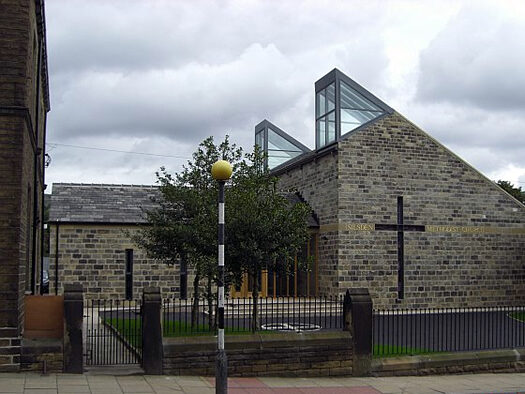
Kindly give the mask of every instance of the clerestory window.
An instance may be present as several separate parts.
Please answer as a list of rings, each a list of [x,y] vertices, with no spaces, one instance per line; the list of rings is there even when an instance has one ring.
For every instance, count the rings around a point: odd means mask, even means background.
[[[308,148],[268,121],[264,120],[255,127],[255,144],[261,147],[261,148],[266,155],[266,165],[270,170],[306,152],[310,151]]]
[[[335,69],[315,83],[316,95],[316,148],[319,149],[336,141],[343,135],[354,130],[386,113],[393,113],[391,108],[338,70]]]

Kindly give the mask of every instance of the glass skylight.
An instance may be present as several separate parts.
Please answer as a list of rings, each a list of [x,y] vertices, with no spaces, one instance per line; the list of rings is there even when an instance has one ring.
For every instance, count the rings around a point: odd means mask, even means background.
[[[316,93],[316,148],[319,149],[336,141],[343,135],[373,120],[386,113],[392,113],[392,109],[352,80],[338,70],[336,68],[315,83]]]
[[[310,150],[283,131],[268,121],[266,120],[256,126],[255,137],[255,143],[260,146],[267,155],[266,164],[270,170],[304,153]]]

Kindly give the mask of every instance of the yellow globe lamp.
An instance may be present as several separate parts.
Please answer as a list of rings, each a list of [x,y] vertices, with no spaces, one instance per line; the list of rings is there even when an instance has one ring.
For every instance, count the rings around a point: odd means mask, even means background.
[[[212,177],[216,180],[220,181],[224,181],[229,180],[232,174],[232,168],[231,164],[227,161],[223,160],[219,160],[213,164],[211,171]]]

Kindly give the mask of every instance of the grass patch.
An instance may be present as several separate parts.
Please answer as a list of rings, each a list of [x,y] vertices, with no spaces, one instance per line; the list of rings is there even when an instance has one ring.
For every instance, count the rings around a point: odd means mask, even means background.
[[[141,348],[142,343],[141,334],[142,332],[140,319],[108,318],[103,320],[106,325],[110,326],[120,334],[131,345],[137,348]],[[207,324],[199,324],[192,328],[190,322],[170,321],[164,322],[163,331],[163,337],[181,337],[204,336],[212,336],[216,335],[216,331],[210,331]],[[225,335],[248,335],[252,334],[251,330],[247,328],[237,328],[225,327]],[[265,335],[278,333],[280,331],[266,330],[260,330],[256,333]]]
[[[126,341],[130,345],[136,348],[136,349],[140,349],[142,345],[142,336],[141,319],[111,318],[107,318],[103,320],[105,324],[111,327],[119,333]]]
[[[392,357],[404,355],[413,355],[435,353],[439,353],[438,351],[434,351],[426,349],[414,348],[397,345],[392,345],[374,344],[373,349],[373,357]]]
[[[525,322],[525,312],[513,312],[509,314],[510,317],[515,319],[521,322]]]

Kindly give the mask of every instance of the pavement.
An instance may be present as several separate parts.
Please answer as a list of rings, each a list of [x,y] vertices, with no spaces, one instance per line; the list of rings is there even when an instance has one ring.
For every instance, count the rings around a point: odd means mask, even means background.
[[[412,377],[376,377],[356,378],[350,377],[274,378],[229,378],[228,383],[228,394],[248,393],[259,394],[301,394],[305,393],[316,394],[338,394],[357,393],[361,394],[384,393],[505,393],[525,393],[525,373],[509,373],[495,374],[480,374],[426,376]],[[59,374],[42,375],[37,373],[0,373],[0,393],[46,394],[91,393],[106,394],[121,393],[149,393],[166,394],[170,393],[201,394],[215,393],[214,378],[193,376],[159,376],[137,375],[132,376]]]

